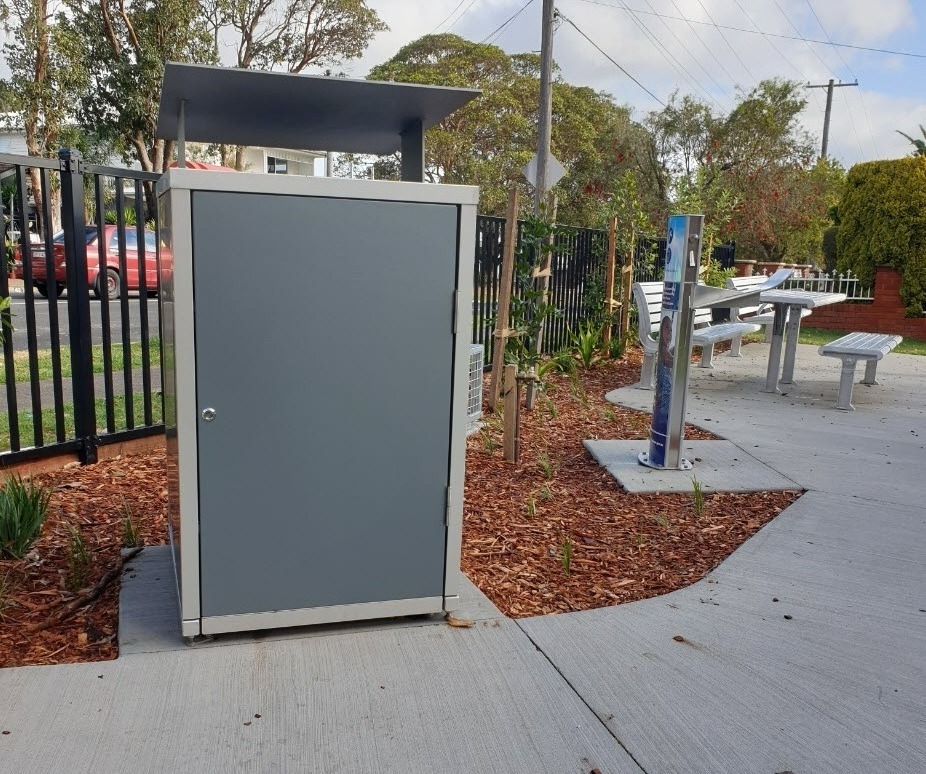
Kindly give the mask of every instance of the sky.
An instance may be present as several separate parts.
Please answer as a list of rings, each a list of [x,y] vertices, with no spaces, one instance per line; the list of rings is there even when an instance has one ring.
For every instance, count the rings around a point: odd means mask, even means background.
[[[556,8],[571,24],[560,20],[554,38],[554,56],[564,80],[611,94],[618,103],[629,106],[638,120],[662,105],[675,90],[695,95],[720,111],[729,112],[739,94],[766,78],[783,77],[805,84],[826,84],[829,79],[860,85],[834,88],[828,154],[848,168],[857,162],[908,155],[912,146],[896,130],[921,138],[919,126],[926,125],[926,0],[557,0]],[[350,77],[365,77],[372,67],[391,58],[403,45],[429,33],[452,32],[474,41],[494,43],[510,54],[540,50],[542,0],[430,0],[425,4],[405,0],[367,0],[390,29],[377,35],[361,59],[345,63],[343,69]],[[822,136],[826,89],[807,89],[808,103],[802,115],[803,124],[819,141]],[[5,62],[0,61],[0,78],[8,74]]]
[[[565,81],[610,93],[617,102],[631,107],[637,119],[660,107],[674,90],[693,95],[728,113],[740,92],[747,91],[764,78],[779,77],[815,84],[859,82],[859,86],[834,88],[828,153],[847,168],[860,161],[906,156],[912,147],[896,130],[921,138],[919,124],[926,126],[926,0],[636,0],[557,0],[556,9],[575,26],[560,20],[554,36],[554,57]],[[367,0],[391,29],[376,36],[363,58],[342,68],[352,77],[364,77],[372,67],[392,57],[405,44],[431,32],[452,32],[470,40],[492,42],[511,54],[540,49],[542,0],[433,0],[422,4],[401,0]],[[808,104],[802,115],[803,125],[820,141],[823,129],[826,89],[807,89]],[[622,73],[618,65],[641,84]]]

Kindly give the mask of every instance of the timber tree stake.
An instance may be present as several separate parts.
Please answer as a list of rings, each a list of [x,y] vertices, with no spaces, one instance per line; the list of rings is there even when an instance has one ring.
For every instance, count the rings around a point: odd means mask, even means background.
[[[509,192],[509,196],[498,299],[499,297],[493,342],[492,367],[488,404],[493,411],[498,403],[501,386],[501,378],[507,339],[517,333],[509,328],[510,320],[510,308],[514,271],[514,256],[517,237],[517,220],[519,201],[517,189],[512,188]]]

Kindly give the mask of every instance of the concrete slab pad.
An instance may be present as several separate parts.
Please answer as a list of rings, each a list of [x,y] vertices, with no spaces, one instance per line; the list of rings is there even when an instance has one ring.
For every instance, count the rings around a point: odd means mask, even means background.
[[[522,620],[518,622],[647,772],[803,772],[851,774],[926,772],[926,617],[922,612],[926,586],[920,560],[926,548],[926,509],[893,506],[811,491],[741,547],[703,581],[663,597],[587,612]]]
[[[478,772],[590,772],[593,768],[609,774],[641,774],[641,770],[519,628],[507,619],[484,620],[468,630],[439,626],[346,632],[336,635],[122,656],[115,662],[0,670],[0,730],[0,770],[25,774],[68,772],[72,774],[247,772],[459,774]]]
[[[181,634],[176,589],[170,546],[154,546],[147,548],[132,561],[123,579],[120,597],[119,645],[121,655],[178,650],[189,648]],[[195,643],[196,648],[220,646],[245,642],[264,642],[332,635],[348,632],[370,631],[444,624],[443,615],[432,615],[280,629],[222,635]],[[498,619],[504,617],[494,604],[461,572],[459,602],[453,612],[455,617],[475,621]]]
[[[656,470],[639,464],[638,455],[649,447],[645,441],[587,440],[582,443],[597,461],[611,473],[625,490],[632,493],[675,492],[692,492],[694,477],[699,482],[704,492],[732,492],[800,490],[801,486],[763,463],[730,441],[686,441],[683,445],[683,457],[692,463],[692,470]]]

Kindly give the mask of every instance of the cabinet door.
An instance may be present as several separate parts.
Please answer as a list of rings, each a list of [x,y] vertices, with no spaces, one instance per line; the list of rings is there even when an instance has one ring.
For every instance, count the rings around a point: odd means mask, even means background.
[[[193,192],[194,281],[198,410],[215,409],[212,422],[195,416],[198,430],[202,615],[211,616],[442,596],[445,546],[445,491],[448,483],[453,361],[452,320],[457,267],[458,207],[447,205],[209,192]]]

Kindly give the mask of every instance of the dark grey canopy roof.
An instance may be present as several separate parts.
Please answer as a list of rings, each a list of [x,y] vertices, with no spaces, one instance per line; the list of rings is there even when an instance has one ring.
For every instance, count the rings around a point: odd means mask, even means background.
[[[367,153],[382,155],[401,150],[401,135],[408,130],[422,132],[480,94],[477,90],[304,75],[175,63],[168,63],[165,68],[156,137],[178,140],[178,117],[181,101],[185,100],[185,141]]]

